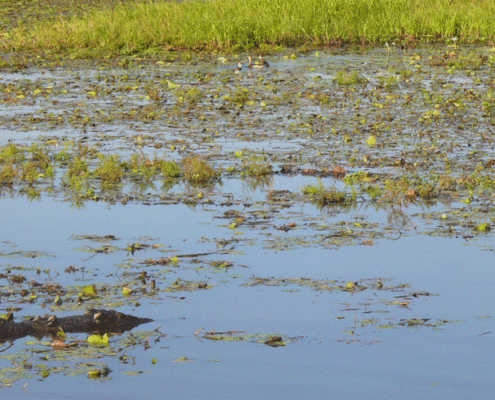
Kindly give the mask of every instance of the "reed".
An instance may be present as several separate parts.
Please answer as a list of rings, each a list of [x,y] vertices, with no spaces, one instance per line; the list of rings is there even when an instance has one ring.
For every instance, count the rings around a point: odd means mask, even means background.
[[[495,36],[495,0],[247,0],[193,0],[178,2],[151,2],[127,3],[90,12],[83,16],[61,17],[57,20],[14,29],[0,40],[3,47],[12,50],[45,49],[56,51],[83,52],[87,50],[126,54],[149,51],[153,49],[224,50],[243,50],[276,46],[327,46],[351,43],[371,44],[397,41],[444,41],[453,37],[472,42],[493,40]]]

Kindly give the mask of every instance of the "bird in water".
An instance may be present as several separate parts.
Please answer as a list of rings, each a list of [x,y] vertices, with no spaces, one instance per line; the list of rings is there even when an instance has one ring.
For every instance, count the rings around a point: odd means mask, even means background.
[[[248,67],[251,70],[254,66],[252,59],[252,57],[250,54],[248,57],[249,62]]]
[[[237,65],[238,65],[236,69],[234,71],[235,74],[239,74],[241,71],[243,66],[241,62],[239,61]]]
[[[264,60],[262,55],[259,56],[260,60],[259,62],[253,64],[252,60],[252,56],[248,56],[249,62],[249,63],[248,67],[251,69],[262,69],[266,68],[270,66],[268,62]]]
[[[262,55],[259,56],[260,60],[260,64],[264,67],[262,68],[266,68],[270,67],[269,63],[265,60],[264,59]]]

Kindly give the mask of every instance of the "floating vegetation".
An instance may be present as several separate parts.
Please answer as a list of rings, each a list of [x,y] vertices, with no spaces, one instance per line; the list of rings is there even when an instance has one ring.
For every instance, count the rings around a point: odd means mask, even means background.
[[[118,238],[113,235],[106,235],[102,236],[98,235],[72,235],[71,238],[73,240],[88,240],[99,243],[108,243],[108,242],[121,240],[121,238]]]
[[[212,285],[207,283],[203,281],[186,281],[179,278],[171,285],[164,291],[171,292],[196,291],[197,290],[212,289],[213,287]]]
[[[365,84],[369,81],[361,75],[356,71],[349,73],[345,71],[342,70],[338,72],[336,77],[334,78],[334,82],[340,85],[344,85],[349,86],[360,84]]]
[[[55,257],[55,255],[46,252],[40,251],[31,251],[15,250],[17,251],[6,252],[8,253],[0,252],[0,257],[13,258],[28,258],[49,257]]]
[[[290,337],[273,334],[248,334],[244,332],[234,331],[218,332],[212,331],[210,332],[204,332],[201,337],[208,340],[230,342],[250,342],[262,344],[272,347],[281,347],[298,341],[302,337]]]
[[[259,285],[280,287],[281,286],[297,285],[303,287],[308,287],[318,291],[341,291],[354,293],[370,289],[382,291],[401,292],[410,286],[408,284],[390,285],[385,285],[386,281],[377,279],[357,281],[341,282],[334,280],[315,280],[311,278],[268,278],[252,277],[248,283],[242,284],[245,286],[255,286]],[[413,297],[424,296],[431,296],[432,294],[425,292],[412,292]]]
[[[1,355],[0,359],[11,362],[14,367],[4,367],[0,369],[0,385],[9,386],[22,379],[30,379],[38,377],[47,378],[52,374],[62,374],[68,376],[86,375],[90,378],[102,379],[107,377],[112,372],[107,363],[99,361],[102,357],[118,359],[120,353],[113,348],[123,339],[113,335],[111,341],[112,346],[93,346],[87,342],[78,340],[63,346],[56,342],[34,341],[29,342],[29,349],[23,350],[16,354]]]
[[[184,356],[182,357],[180,357],[176,359],[175,359],[171,361],[177,363],[194,362],[194,360]]]
[[[272,174],[273,172],[273,166],[267,163],[266,157],[259,156],[255,156],[243,159],[242,169],[242,173],[250,177],[262,178]]]
[[[454,321],[442,320],[430,321],[430,319],[424,319],[414,318],[412,319],[403,319],[398,322],[399,327],[400,326],[415,327],[429,327],[438,328],[447,324],[452,323],[459,323],[463,321]]]

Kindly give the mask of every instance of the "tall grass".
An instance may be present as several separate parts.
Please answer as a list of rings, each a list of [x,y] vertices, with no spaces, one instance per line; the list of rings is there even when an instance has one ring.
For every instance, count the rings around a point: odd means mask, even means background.
[[[144,2],[120,5],[115,8],[94,11],[83,17],[64,18],[52,23],[14,31],[4,45],[12,50],[29,49],[50,49],[56,51],[74,51],[85,49],[100,50],[127,54],[152,48],[201,49],[229,49],[240,50],[273,45],[288,46],[310,45],[321,46],[348,43],[372,43],[389,41],[414,40],[423,38],[436,39],[459,37],[470,41],[483,40],[493,40],[495,36],[495,0],[191,0],[179,2]]]

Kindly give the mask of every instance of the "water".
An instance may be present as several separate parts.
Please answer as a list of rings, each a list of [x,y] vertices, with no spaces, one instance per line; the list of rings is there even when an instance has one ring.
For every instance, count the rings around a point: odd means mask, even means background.
[[[397,91],[397,105],[383,113],[370,108],[394,90],[369,100],[382,89],[330,87],[343,63],[364,75],[375,85],[392,64],[405,68],[408,57],[388,58],[378,50],[367,55],[309,56],[294,61],[275,57],[263,80],[246,76],[227,79],[232,70],[216,65],[174,66],[164,71],[151,64],[142,69],[70,72],[6,74],[0,79],[33,89],[26,78],[40,86],[46,80],[70,92],[55,91],[54,99],[64,100],[64,121],[59,124],[29,122],[25,105],[13,103],[0,116],[9,128],[1,131],[3,142],[28,143],[63,137],[99,144],[101,153],[127,155],[158,152],[178,160],[190,153],[201,153],[219,168],[238,167],[245,157],[262,156],[277,168],[289,161],[299,169],[295,174],[277,173],[261,182],[235,173],[209,188],[192,188],[182,182],[169,191],[147,189],[132,201],[69,201],[62,190],[52,192],[40,183],[40,200],[31,200],[5,187],[1,200],[3,229],[0,233],[0,258],[2,313],[15,306],[16,321],[27,315],[73,315],[88,307],[105,307],[155,320],[126,334],[111,336],[109,348],[94,349],[85,343],[87,334],[70,334],[67,341],[76,347],[56,352],[49,345],[49,337],[40,342],[28,337],[3,345],[0,355],[0,379],[8,396],[29,399],[44,397],[76,399],[95,397],[114,399],[138,395],[166,398],[281,398],[383,398],[415,399],[419,397],[445,399],[490,398],[494,385],[493,336],[493,232],[478,233],[477,224],[493,221],[490,190],[474,194],[472,203],[461,202],[468,194],[436,201],[396,204],[370,200],[360,191],[356,205],[319,208],[300,194],[303,186],[319,184],[347,191],[343,180],[300,173],[303,168],[330,168],[342,164],[349,173],[363,171],[386,177],[439,173],[460,176],[490,157],[492,139],[458,133],[458,124],[474,124],[474,118],[446,117],[435,125],[435,134],[417,123],[418,113],[452,104],[440,99],[419,105],[419,94],[411,111],[402,96],[406,93],[422,93],[425,85],[434,85],[426,62],[413,83],[403,82]],[[217,73],[199,106],[189,109],[154,76],[172,72],[164,77],[185,86],[198,74]],[[120,77],[127,74],[126,85],[141,85],[127,93],[120,82],[115,90],[124,105],[115,107],[102,91],[98,100],[86,96],[88,82],[103,85],[105,75]],[[154,103],[144,97],[154,87],[166,98],[163,120],[131,119],[129,112]],[[397,120],[379,134],[379,147],[369,147],[365,142],[372,127],[361,119],[381,122],[389,111]],[[298,92],[311,89],[320,75],[322,91],[339,100],[327,107]],[[62,285],[61,306],[53,304],[54,294],[36,291],[32,281]],[[222,97],[245,87],[255,104],[229,105]],[[442,79],[486,93],[462,73],[452,77],[442,70]],[[87,371],[101,366],[101,362],[112,370],[107,379],[88,379]],[[78,294],[84,285],[95,285],[98,295],[77,305]],[[89,115],[95,123],[81,126],[68,120],[75,115]],[[285,346],[272,347],[265,343],[268,337],[280,336]],[[286,90],[293,104],[275,102]],[[443,96],[461,96],[450,87],[444,86]],[[124,285],[133,288],[132,297],[121,294]],[[25,276],[25,283],[14,283],[12,274]],[[133,193],[132,185],[125,181],[123,193]],[[489,125],[488,119],[479,119],[481,131]],[[392,160],[406,159],[403,170]],[[33,302],[26,301],[32,291],[39,297]],[[482,67],[479,76],[490,76],[491,72]],[[135,145],[138,134],[144,142],[142,148]],[[355,104],[360,95],[368,108]],[[150,279],[156,279],[157,291],[151,290]],[[148,274],[144,283],[138,276],[144,271]],[[75,273],[65,272],[70,265],[77,269]],[[426,60],[428,50],[417,51]],[[265,107],[258,106],[261,101],[273,102]],[[442,164],[449,158],[454,167]],[[315,111],[328,119],[315,118]],[[290,83],[295,70],[298,80]],[[44,368],[51,374],[42,379]],[[76,75],[84,82],[73,83]],[[47,102],[37,97],[34,104]],[[222,114],[221,103],[229,113]],[[199,201],[197,191],[205,192]]]
[[[204,398],[215,392],[216,398],[278,398],[297,397],[328,398],[328,392],[339,398],[360,398],[371,392],[379,393],[378,398],[417,398],[418,391],[429,397],[461,398],[487,396],[493,376],[493,361],[485,354],[492,344],[492,325],[491,312],[492,289],[495,283],[492,271],[493,254],[474,246],[466,246],[462,240],[413,236],[394,241],[382,240],[375,247],[355,246],[332,250],[314,248],[272,253],[257,246],[243,248],[244,255],[226,257],[250,268],[235,267],[227,273],[187,272],[178,268],[174,275],[186,277],[196,275],[217,285],[212,290],[180,293],[181,297],[162,294],[158,299],[146,301],[138,308],[123,307],[122,311],[152,317],[156,320],[142,329],[152,330],[158,327],[167,335],[147,351],[137,348],[130,350],[136,357],[136,366],[121,365],[110,359],[111,380],[103,382],[54,374],[44,381],[30,380],[24,398],[37,398],[41,392],[56,397],[64,387],[84,387],[84,396],[114,398],[145,391],[147,396],[159,396],[165,387],[155,382],[166,382],[166,397]],[[196,211],[180,205],[174,207],[110,206],[100,203],[89,203],[82,211],[48,199],[27,204],[19,199],[3,200],[4,227],[22,227],[5,231],[1,238],[21,245],[23,249],[41,250],[54,254],[57,258],[21,259],[20,264],[53,268],[61,274],[54,282],[68,281],[61,270],[70,263],[98,273],[88,282],[106,280],[101,276],[115,271],[116,255],[98,255],[84,263],[85,255],[75,251],[71,235],[91,234],[98,235],[111,234],[122,238],[121,242],[131,242],[146,235],[180,253],[214,251],[212,243],[201,243],[201,237],[223,237],[222,230],[208,212]],[[240,286],[254,276],[265,277],[307,277],[348,281],[364,278],[386,278],[398,283],[409,282],[408,292],[425,290],[438,295],[416,299],[410,309],[375,304],[383,295],[379,291],[367,290],[357,293],[320,292],[295,285],[276,287],[259,286],[251,287]],[[276,349],[260,343],[212,341],[193,335],[200,328],[209,331],[245,331],[249,333],[281,334],[295,338],[295,342]],[[436,329],[426,327],[387,329],[371,326],[356,329],[356,321],[372,316],[378,320],[375,325],[404,318],[430,318],[459,321]],[[10,393],[21,396],[22,380],[15,383]],[[184,356],[195,361],[177,364],[171,361]],[[364,313],[374,309],[389,310],[388,314]],[[135,376],[125,375],[130,371],[145,371]],[[81,398],[82,393],[72,393],[68,398]],[[156,365],[150,364],[153,357],[157,359]],[[348,306],[357,310],[345,312]]]

